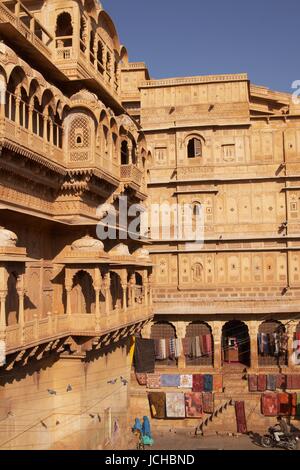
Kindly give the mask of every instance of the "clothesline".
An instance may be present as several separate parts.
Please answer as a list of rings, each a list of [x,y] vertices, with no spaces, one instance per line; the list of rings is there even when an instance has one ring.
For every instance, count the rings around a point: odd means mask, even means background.
[[[154,340],[155,346],[155,356],[156,360],[175,359],[181,356],[182,352],[186,356],[193,358],[198,358],[208,356],[212,354],[212,338],[211,333],[207,335],[198,336],[192,337],[187,337],[182,339],[176,338],[160,338]]]

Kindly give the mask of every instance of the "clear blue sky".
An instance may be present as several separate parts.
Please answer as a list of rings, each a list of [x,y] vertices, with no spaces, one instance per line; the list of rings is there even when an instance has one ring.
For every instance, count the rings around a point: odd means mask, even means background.
[[[118,31],[120,40],[127,48],[130,61],[145,61],[153,78],[210,74],[248,72],[250,80],[259,85],[264,85],[277,90],[290,92],[292,80],[300,80],[300,0],[101,0],[104,7],[113,19]]]

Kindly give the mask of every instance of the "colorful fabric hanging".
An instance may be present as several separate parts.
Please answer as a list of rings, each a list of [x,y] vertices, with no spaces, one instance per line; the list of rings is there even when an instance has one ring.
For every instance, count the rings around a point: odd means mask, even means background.
[[[267,390],[272,391],[276,391],[276,375],[268,375],[267,378]]]
[[[300,390],[300,375],[292,375],[291,384],[291,389],[294,390]]]
[[[152,374],[147,374],[147,384],[146,382],[147,388],[152,389],[156,389],[160,388],[160,374],[156,373]]]
[[[291,416],[296,417],[297,415],[297,393],[293,393],[290,395],[291,409]]]
[[[181,339],[177,338],[176,337],[175,344],[175,357],[178,358],[181,356],[182,352],[182,343]]]
[[[166,414],[168,418],[185,418],[185,398],[183,393],[166,393]]]
[[[222,393],[223,391],[223,376],[221,374],[217,374],[213,376],[213,390],[216,392]]]
[[[257,389],[259,392],[263,392],[266,391],[267,385],[267,376],[265,375],[259,375],[258,378]]]
[[[286,375],[282,374],[278,374],[276,377],[276,388],[279,389],[283,390],[287,388],[287,380]]]
[[[278,399],[278,414],[281,416],[289,416],[291,413],[291,398],[289,394],[287,393],[278,393],[277,397]]]
[[[137,383],[138,381],[139,385],[145,386],[147,383],[147,374],[145,373],[136,373],[135,376],[136,374]]]
[[[162,374],[160,378],[161,387],[179,387],[180,385],[180,375]]]
[[[299,417],[300,417],[300,393],[297,393],[297,407],[296,416]]]
[[[158,419],[164,419],[166,416],[166,394],[163,392],[150,392],[149,391],[148,396],[150,407],[152,417]]]
[[[138,373],[154,373],[155,367],[155,345],[154,340],[148,339],[136,338],[135,345],[134,361],[135,367],[135,371]]]
[[[248,384],[249,392],[257,392],[258,388],[258,376],[256,375],[249,375],[248,378]]]
[[[203,405],[203,409],[204,413],[211,414],[213,414],[214,410],[214,397],[213,393],[208,392],[204,392],[202,395]]]
[[[193,387],[193,376],[191,375],[180,375],[180,388],[185,388],[192,389]]]
[[[275,393],[266,393],[261,396],[261,402],[262,414],[267,417],[277,416],[278,414],[278,401],[277,394]]]
[[[170,338],[169,341],[169,355],[170,359],[175,359],[176,340],[174,339],[176,338]]]
[[[207,392],[212,392],[213,390],[213,379],[212,375],[208,374],[205,374],[204,377],[204,391]]]
[[[245,410],[245,402],[243,401],[238,401],[236,402],[235,403],[235,407],[237,426],[237,432],[243,434],[247,434],[247,426]]]
[[[186,337],[182,339],[182,344],[183,352],[185,356],[191,356],[192,344],[191,346],[192,340],[192,338],[188,337]]]
[[[194,374],[193,377],[193,392],[203,392],[204,390],[204,379],[203,375],[199,374]]]
[[[186,417],[189,418],[201,418],[203,415],[203,406],[202,393],[195,393],[191,392],[189,393],[185,393],[185,399]]]

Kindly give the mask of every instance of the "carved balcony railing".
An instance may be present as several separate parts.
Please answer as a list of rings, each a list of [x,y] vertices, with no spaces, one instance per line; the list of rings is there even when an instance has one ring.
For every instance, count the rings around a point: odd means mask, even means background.
[[[62,148],[54,145],[46,140],[46,139],[35,134],[26,128],[7,118],[2,118],[0,121],[0,139],[6,141],[13,148],[19,148],[23,154],[25,149],[36,154],[46,161],[63,165],[64,156]]]
[[[47,59],[51,59],[51,51],[49,47],[53,39],[50,33],[46,29],[34,16],[19,0],[13,0],[9,1],[0,1],[0,24],[8,24],[14,28],[17,33],[20,33],[44,55]]]
[[[143,177],[143,172],[138,168],[134,165],[131,164],[127,165],[122,165],[121,168],[121,179],[123,182],[136,184],[137,186],[141,186]]]
[[[33,320],[26,322],[23,326],[18,324],[7,327],[5,333],[6,354],[32,347],[53,340],[67,336],[83,336],[90,337],[101,336],[134,324],[148,320],[152,317],[152,307],[139,304],[124,310],[114,310],[107,315],[105,314],[98,316],[94,314],[73,314],[69,315],[65,314],[58,315],[48,314],[46,318],[40,319],[36,318]]]

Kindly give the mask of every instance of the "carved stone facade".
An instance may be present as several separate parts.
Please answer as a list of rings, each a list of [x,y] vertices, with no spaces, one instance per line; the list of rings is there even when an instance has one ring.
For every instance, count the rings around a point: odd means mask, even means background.
[[[119,196],[126,196],[129,204],[142,204],[146,198],[145,157],[147,153],[146,140],[139,127],[126,112],[121,103],[120,80],[120,65],[126,50],[121,46],[113,23],[98,1],[35,2],[17,1],[0,3],[0,76],[1,80],[0,129],[0,329],[1,352],[0,418],[4,425],[0,432],[0,448],[105,448],[126,446],[128,391],[120,379],[130,381],[131,341],[152,318],[152,286],[150,281],[152,263],[142,239],[129,237],[126,228],[114,223],[115,239],[100,240],[97,236],[98,226],[107,214],[105,206],[119,214]],[[20,433],[11,430],[22,428],[23,439],[19,439]],[[29,414],[24,418],[24,408]],[[48,432],[40,432],[40,426]]]
[[[220,75],[151,80],[145,63],[129,63],[126,48],[120,44],[114,24],[99,2],[78,0],[39,2],[13,0],[0,2],[0,162],[0,340],[5,346],[5,360],[0,387],[0,448],[124,448],[129,406],[127,390],[119,376],[130,382],[131,360],[131,336],[141,334],[145,337],[211,335],[213,347],[209,357],[193,360],[181,354],[176,363],[157,365],[158,369],[222,374],[228,382],[227,394],[239,397],[242,389],[231,389],[232,361],[228,360],[229,338],[236,338],[242,345],[235,365],[238,371],[297,373],[300,367],[293,360],[293,335],[299,329],[300,271],[300,107],[292,103],[291,96],[251,84],[246,74]],[[116,239],[100,241],[97,237],[97,224],[113,210],[119,213],[118,196],[127,196],[129,204],[159,204],[163,208],[149,228],[150,240],[124,238],[127,228],[115,225]],[[164,204],[179,207],[189,204],[193,209],[190,225],[194,226],[197,216],[203,213],[204,243],[200,250],[195,248],[188,237],[177,238],[179,222],[178,213],[164,214]],[[271,335],[278,332],[286,337],[287,347],[279,358],[259,354],[257,336],[262,333]],[[134,395],[134,387],[131,392],[135,412],[149,414],[146,393]],[[160,227],[170,214],[170,232],[166,238]],[[254,429],[267,423],[253,421]],[[244,394],[251,403],[260,399]],[[157,223],[158,236],[152,234]],[[28,419],[24,417],[24,406],[28,411]],[[45,430],[38,441],[39,429]]]

